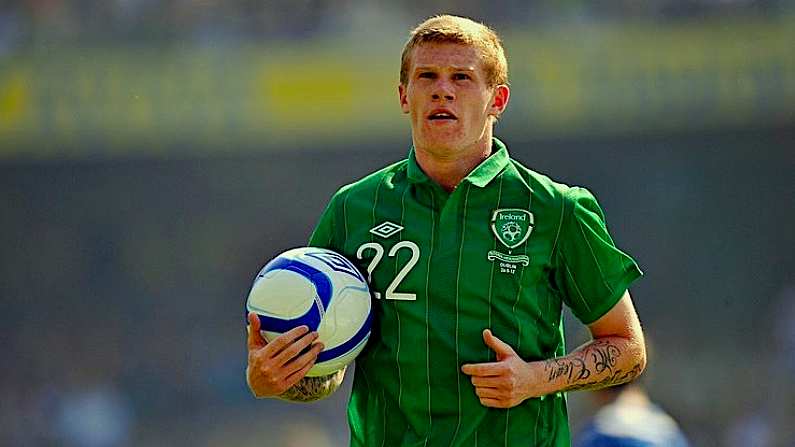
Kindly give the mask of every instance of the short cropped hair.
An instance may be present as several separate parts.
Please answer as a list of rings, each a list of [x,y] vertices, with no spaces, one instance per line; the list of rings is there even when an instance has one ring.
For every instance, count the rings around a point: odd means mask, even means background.
[[[405,86],[408,82],[408,72],[411,62],[411,56],[414,49],[420,45],[428,43],[449,43],[466,45],[473,47],[480,52],[486,76],[487,86],[492,87],[502,84],[508,84],[508,72],[507,61],[502,43],[496,32],[484,24],[462,17],[450,15],[438,15],[425,20],[412,31],[409,38],[404,47],[401,58],[400,83]]]

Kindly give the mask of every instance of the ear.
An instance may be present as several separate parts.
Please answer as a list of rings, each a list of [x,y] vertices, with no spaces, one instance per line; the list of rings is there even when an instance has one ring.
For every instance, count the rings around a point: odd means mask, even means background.
[[[407,98],[407,86],[401,83],[398,87],[399,98],[401,109],[404,114],[408,114],[410,112],[408,103]]]
[[[501,84],[494,87],[494,94],[492,102],[490,108],[490,115],[498,117],[503,113],[507,106],[509,101],[510,95],[510,90],[508,86],[503,84]]]

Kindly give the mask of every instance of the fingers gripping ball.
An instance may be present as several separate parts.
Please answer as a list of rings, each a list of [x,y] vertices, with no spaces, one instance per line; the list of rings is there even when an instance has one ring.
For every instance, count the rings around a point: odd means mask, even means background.
[[[331,250],[311,247],[301,247],[284,252],[265,265],[255,279],[247,299],[247,312],[255,312],[260,319],[262,336],[268,341],[297,326],[306,325],[310,331],[316,331],[325,348],[319,355],[317,361],[306,375],[312,377],[327,375],[339,370],[351,362],[361,351],[369,338],[372,320],[371,297],[365,278],[353,264],[343,256]]]

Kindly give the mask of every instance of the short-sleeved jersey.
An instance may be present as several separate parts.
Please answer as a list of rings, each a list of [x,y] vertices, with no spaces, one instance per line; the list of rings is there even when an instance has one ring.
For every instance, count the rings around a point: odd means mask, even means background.
[[[333,249],[351,259],[368,276],[374,296],[374,329],[367,346],[357,359],[348,413],[352,446],[567,446],[571,444],[564,396],[560,394],[530,399],[509,410],[481,406],[469,378],[459,370],[462,364],[495,361],[495,354],[483,343],[482,329],[489,328],[528,362],[565,355],[561,305],[566,304],[583,323],[591,323],[611,309],[634,279],[642,275],[635,262],[615,246],[607,231],[601,209],[589,191],[556,183],[511,159],[503,143],[494,138],[492,154],[477,167],[449,194],[423,172],[411,150],[407,158],[340,189],[327,206],[310,240],[310,245]]]

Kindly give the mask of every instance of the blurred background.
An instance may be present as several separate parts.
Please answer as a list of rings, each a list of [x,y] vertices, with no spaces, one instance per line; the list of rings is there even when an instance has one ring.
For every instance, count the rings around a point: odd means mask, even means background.
[[[280,251],[304,244],[328,198],[338,187],[405,156],[410,144],[409,126],[397,103],[399,55],[410,28],[432,13],[451,12],[483,20],[503,34],[509,59],[513,99],[496,131],[519,161],[562,182],[587,186],[599,197],[617,244],[636,257],[646,274],[631,290],[654,352],[644,380],[652,398],[676,418],[695,446],[795,446],[795,72],[795,2],[784,0],[515,1],[209,0],[0,0],[0,446],[345,446],[348,439],[344,410],[350,385],[323,403],[304,405],[253,399],[245,387],[244,299],[258,267]],[[576,432],[595,408],[587,392],[570,394],[571,428]],[[568,343],[573,347],[586,340],[586,333],[569,319]]]

